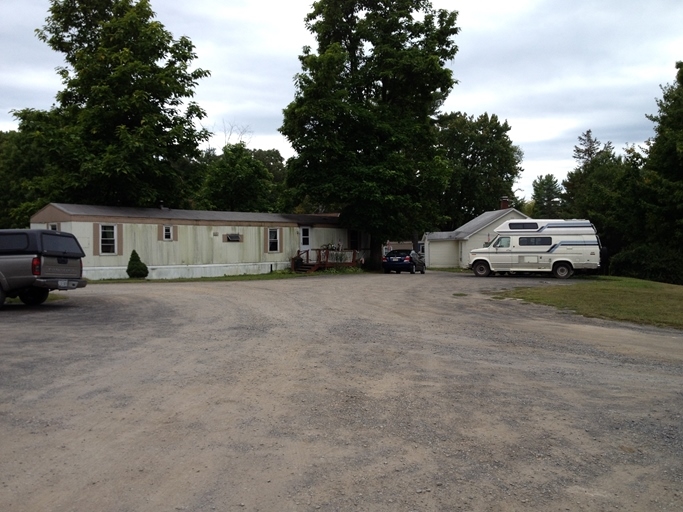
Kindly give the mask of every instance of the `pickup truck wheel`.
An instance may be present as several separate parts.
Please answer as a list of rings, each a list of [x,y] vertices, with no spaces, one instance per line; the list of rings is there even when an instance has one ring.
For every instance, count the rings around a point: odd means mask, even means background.
[[[553,268],[553,274],[556,278],[561,279],[568,279],[574,273],[570,265],[566,263],[556,263]]]
[[[479,261],[474,264],[472,268],[475,276],[480,277],[487,277],[490,273],[490,269],[487,263],[482,261]]]
[[[36,306],[41,304],[47,300],[49,294],[49,290],[45,288],[37,288],[33,287],[23,291],[19,295],[19,299],[27,306]]]
[[[425,274],[426,270],[426,266],[423,266],[420,271],[421,274]]]

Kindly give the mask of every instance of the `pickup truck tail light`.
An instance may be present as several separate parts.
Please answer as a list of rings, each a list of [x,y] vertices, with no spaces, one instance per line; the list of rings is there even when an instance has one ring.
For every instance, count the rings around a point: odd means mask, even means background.
[[[41,259],[38,257],[34,257],[32,260],[32,274],[36,276],[40,276],[41,272]]]

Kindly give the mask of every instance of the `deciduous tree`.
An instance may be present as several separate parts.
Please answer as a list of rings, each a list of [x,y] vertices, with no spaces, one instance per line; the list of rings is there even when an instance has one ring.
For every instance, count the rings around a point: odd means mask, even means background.
[[[199,79],[208,76],[208,71],[190,68],[195,57],[194,46],[186,36],[175,40],[156,18],[148,0],[51,0],[49,15],[38,36],[55,50],[64,54],[66,65],[58,70],[65,88],[57,94],[57,104],[48,111],[25,109],[14,113],[20,122],[20,130],[33,138],[49,154],[36,185],[45,200],[70,202],[136,206],[153,206],[161,199],[168,205],[184,205],[184,177],[180,161],[198,156],[198,144],[207,139],[210,133],[194,124],[206,114],[191,98]]]
[[[512,198],[514,183],[522,172],[521,163],[523,156],[521,149],[513,144],[508,134],[511,128],[506,121],[501,123],[496,115],[483,114],[476,118],[463,113],[458,112],[440,116],[436,124],[439,147],[446,160],[449,170],[448,183],[442,202],[443,208],[442,212],[447,221],[440,227],[444,230],[452,230],[486,211],[498,209],[501,197],[506,196]]]
[[[221,155],[211,161],[207,166],[206,179],[203,190],[203,207],[212,210],[255,212],[271,212],[274,206],[271,202],[271,190],[273,186],[273,177],[264,164],[253,156],[252,152],[245,147],[244,142],[225,146]]]
[[[295,98],[284,111],[284,121],[281,130],[297,153],[288,163],[288,184],[295,189],[300,202],[341,208],[341,223],[350,228],[372,234],[374,254],[378,257],[380,242],[389,238],[410,238],[413,233],[437,226],[440,215],[440,198],[447,180],[447,168],[443,159],[438,157],[432,120],[455,82],[446,64],[455,56],[456,12],[434,9],[428,0],[397,0],[382,2],[371,0],[318,0],[306,20],[306,26],[316,36],[317,50],[305,47],[300,59],[302,70],[295,78]]]

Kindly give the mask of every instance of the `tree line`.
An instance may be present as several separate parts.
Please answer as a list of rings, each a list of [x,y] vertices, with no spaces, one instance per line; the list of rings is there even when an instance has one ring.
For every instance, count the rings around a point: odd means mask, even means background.
[[[434,9],[428,0],[321,0],[314,3],[304,23],[315,37],[316,47],[303,48],[293,101],[284,107],[281,131],[296,152],[286,163],[277,150],[251,150],[242,141],[217,150],[204,148],[211,134],[200,125],[207,113],[193,100],[195,87],[211,73],[192,66],[196,50],[187,36],[175,39],[156,18],[149,0],[51,0],[46,24],[36,32],[39,38],[64,57],[65,65],[58,70],[63,86],[50,110],[23,109],[13,112],[20,125],[16,131],[0,133],[0,182],[8,185],[0,189],[0,227],[25,226],[33,213],[49,202],[155,207],[160,203],[175,208],[301,213],[338,212],[343,226],[370,234],[375,256],[383,239],[415,239],[425,231],[452,230],[487,210],[497,209],[501,196],[508,196],[519,208],[526,207],[513,188],[522,171],[523,153],[509,138],[510,125],[493,114],[471,115],[461,112],[442,112],[441,107],[457,81],[447,65],[457,53],[457,11]],[[630,239],[611,234],[612,224],[598,216],[592,196],[605,200],[596,187],[610,188],[607,160],[641,175],[647,184],[656,144],[645,156],[633,150],[625,157],[609,156],[608,146],[597,149],[591,138],[591,152],[570,177],[561,192],[548,203],[552,215],[594,216],[613,247],[627,248]],[[543,212],[545,196],[535,193],[529,208]],[[653,217],[661,211],[653,206],[647,213]],[[678,88],[665,89],[665,100]],[[662,113],[652,120],[662,126]]]
[[[528,213],[537,218],[589,218],[596,227],[609,257],[608,266],[610,273],[683,285],[683,62],[678,62],[675,84],[662,87],[662,98],[657,100],[658,114],[646,116],[655,124],[655,134],[643,147],[627,146],[621,155],[617,154],[611,142],[601,143],[589,129],[580,135],[573,156],[577,165],[560,184],[553,175],[540,176],[534,181],[532,199],[528,207]]]

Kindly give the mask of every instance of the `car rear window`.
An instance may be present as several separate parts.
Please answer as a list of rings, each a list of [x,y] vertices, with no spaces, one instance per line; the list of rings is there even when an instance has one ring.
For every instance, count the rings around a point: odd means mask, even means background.
[[[387,257],[392,257],[405,256],[403,257],[410,255],[411,250],[393,250],[388,253],[387,252]]]
[[[47,234],[43,234],[42,236],[43,254],[49,254],[62,255],[76,257],[83,257],[84,254],[80,246],[75,238],[70,236]]]
[[[29,239],[27,235],[23,233],[16,233],[12,234],[0,234],[0,252],[4,253],[11,252],[23,251],[27,249],[29,244]]]

